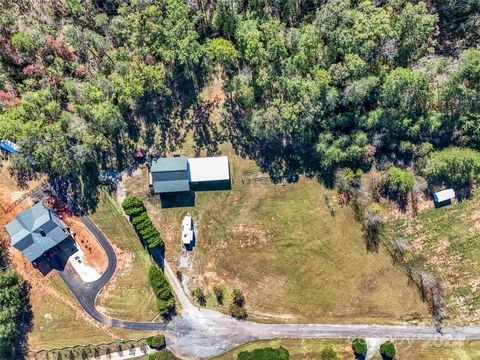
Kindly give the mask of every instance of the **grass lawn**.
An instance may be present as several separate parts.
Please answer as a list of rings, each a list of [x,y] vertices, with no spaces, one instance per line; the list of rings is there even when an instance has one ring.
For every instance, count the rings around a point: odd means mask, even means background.
[[[289,351],[290,359],[293,360],[306,360],[321,359],[320,354],[324,347],[331,344],[334,347],[341,359],[353,359],[354,355],[351,349],[351,342],[348,340],[312,339],[272,339],[274,340],[256,341],[243,345],[217,357],[213,360],[236,360],[239,353],[243,351],[251,351],[260,348],[270,347],[274,348],[283,347]]]
[[[355,359],[351,347],[351,340],[333,339],[275,339],[273,340],[252,342],[241,346],[224,354],[215,358],[215,360],[236,360],[238,354],[242,351],[251,351],[258,348],[270,347],[277,348],[281,346],[287,349],[290,354],[290,359],[295,360],[308,360],[321,359],[320,355],[323,348],[327,345],[332,345],[339,355],[341,359]],[[462,342],[450,341],[395,341],[397,352],[397,359],[402,360],[411,360],[415,359],[430,360],[467,360],[480,358],[480,341],[466,341]],[[378,352],[372,359],[375,360],[382,360],[381,356]]]
[[[460,202],[452,206],[437,209],[431,208],[423,211],[415,218],[406,218],[394,221],[390,224],[388,234],[388,241],[401,236],[409,240],[409,244],[405,255],[406,263],[415,268],[427,271],[442,282],[445,287],[446,303],[448,316],[455,322],[477,322],[480,315],[480,281],[478,275],[480,271],[480,238],[479,234],[480,226],[480,197],[474,197],[473,199]]]
[[[330,209],[335,200],[334,192],[326,189],[316,181],[302,178],[299,183],[282,186],[269,183],[243,184],[242,178],[258,175],[258,169],[253,162],[234,156],[230,147],[222,146],[222,151],[230,156],[233,184],[233,190],[222,192],[196,192],[196,208],[160,209],[159,197],[149,197],[146,185],[146,170],[126,181],[127,192],[142,197],[153,220],[158,227],[166,243],[167,255],[176,264],[181,247],[180,234],[182,217],[189,212],[199,224],[199,238],[193,254],[193,271],[190,275],[192,288],[198,286],[207,291],[222,283],[228,291],[237,286],[245,293],[250,317],[262,321],[335,322],[361,322],[394,323],[406,318],[419,317],[429,321],[428,311],[415,289],[407,284],[407,279],[401,271],[393,265],[390,257],[384,250],[374,254],[366,252],[360,225],[355,222],[350,208],[336,206],[336,214],[332,215]],[[209,306],[214,305],[209,294]]]
[[[33,328],[29,335],[29,344],[31,349],[49,348],[59,346],[102,342],[120,338],[128,339],[133,338],[138,338],[151,335],[147,332],[143,332],[109,328],[102,326],[89,318],[80,307],[75,299],[61,279],[56,275],[51,277],[44,291],[37,290],[31,293],[30,301],[31,300],[33,315]]]
[[[148,282],[148,270],[152,263],[150,257],[141,244],[135,232],[127,219],[123,216],[121,207],[112,196],[105,191],[102,191],[97,209],[91,217],[96,224],[116,247],[118,261],[116,273],[113,278],[101,292],[97,299],[97,303],[105,313],[113,317],[134,321],[151,321],[157,316],[155,297]]]

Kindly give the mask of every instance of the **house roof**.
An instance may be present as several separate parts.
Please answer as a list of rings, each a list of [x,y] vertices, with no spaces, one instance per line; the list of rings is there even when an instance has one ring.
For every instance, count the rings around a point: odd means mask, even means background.
[[[17,214],[16,219],[6,225],[6,229],[10,236],[12,245],[19,250],[31,261],[33,261],[52,248],[66,239],[69,235],[64,231],[67,227],[61,220],[55,212],[47,208],[40,202],[29,209]]]
[[[188,158],[189,174],[190,182],[226,181],[225,180],[230,180],[229,161],[227,156],[223,156],[219,157]]]
[[[190,185],[188,179],[188,168],[187,159],[184,157],[175,157],[171,158],[163,158],[157,159],[152,162],[151,170],[154,192],[157,193],[168,193],[190,191]]]
[[[447,189],[437,192],[433,193],[434,201],[438,203],[451,199],[455,198],[455,194],[454,190],[450,188],[451,189]]]

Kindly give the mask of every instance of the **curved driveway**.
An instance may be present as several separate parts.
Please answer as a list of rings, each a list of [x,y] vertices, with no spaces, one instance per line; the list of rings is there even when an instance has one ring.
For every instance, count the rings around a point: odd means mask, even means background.
[[[98,240],[103,247],[108,257],[108,267],[100,279],[91,283],[84,283],[70,266],[63,271],[59,273],[85,311],[95,320],[108,326],[137,330],[161,331],[167,335],[167,346],[179,356],[191,358],[208,358],[222,353],[246,342],[254,340],[277,338],[349,338],[356,337],[375,338],[437,340],[455,340],[480,339],[480,326],[455,327],[443,328],[442,335],[438,333],[434,327],[420,326],[325,324],[263,324],[246,321],[238,321],[226,315],[208,310],[200,309],[192,305],[167,262],[165,262],[165,273],[177,295],[182,308],[182,315],[167,323],[157,322],[134,322],[116,319],[112,318],[101,313],[95,307],[96,296],[104,285],[111,279],[115,271],[117,261],[114,250],[104,235],[88,217],[84,216],[80,219]],[[158,255],[152,254],[158,262]]]

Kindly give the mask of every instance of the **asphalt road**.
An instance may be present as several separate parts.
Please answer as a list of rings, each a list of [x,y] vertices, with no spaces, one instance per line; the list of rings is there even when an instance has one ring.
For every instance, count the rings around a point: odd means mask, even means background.
[[[135,330],[158,331],[165,333],[168,347],[179,356],[187,358],[208,358],[222,353],[244,343],[254,340],[277,338],[351,338],[355,337],[421,340],[457,340],[480,339],[480,326],[454,327],[442,328],[442,335],[433,327],[408,325],[404,326],[347,324],[263,324],[246,321],[239,321],[220,313],[195,307],[184,292],[178,280],[167,262],[164,262],[165,273],[178,297],[181,307],[181,314],[168,323],[156,322],[134,322],[116,319],[112,318],[101,313],[96,309],[95,302],[98,293],[114,274],[117,261],[115,252],[107,239],[94,223],[87,216],[83,216],[81,220],[98,240],[105,250],[108,258],[108,267],[100,279],[91,283],[84,283],[71,267],[67,267],[60,275],[75,296],[86,313],[99,322],[108,326]],[[160,255],[153,253],[154,258],[158,261],[163,261]]]

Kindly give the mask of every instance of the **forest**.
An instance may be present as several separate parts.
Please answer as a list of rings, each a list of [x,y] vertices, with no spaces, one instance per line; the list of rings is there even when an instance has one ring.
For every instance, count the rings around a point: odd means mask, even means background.
[[[84,209],[94,208],[98,198],[99,173],[103,170],[121,170],[133,164],[134,147],[141,145],[148,149],[149,156],[163,155],[181,147],[187,131],[194,131],[198,149],[216,153],[216,142],[229,141],[238,154],[254,159],[274,181],[296,181],[301,174],[317,178],[330,186],[347,181],[373,168],[390,172],[390,183],[395,191],[404,193],[413,186],[413,177],[422,177],[431,185],[465,186],[478,181],[480,174],[480,0],[474,0],[188,0],[0,0],[0,138],[14,141],[22,150],[10,158],[10,169],[20,183],[44,173],[56,189],[76,199]],[[0,319],[20,320],[21,304],[17,302],[21,281],[14,273],[1,270]],[[208,124],[208,113],[214,105],[201,97],[202,90],[219,72],[223,78],[225,101],[222,105],[222,133],[211,133]],[[19,334],[14,325],[2,322],[0,330],[1,352],[14,348],[12,339]]]

